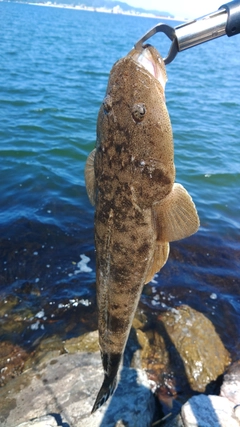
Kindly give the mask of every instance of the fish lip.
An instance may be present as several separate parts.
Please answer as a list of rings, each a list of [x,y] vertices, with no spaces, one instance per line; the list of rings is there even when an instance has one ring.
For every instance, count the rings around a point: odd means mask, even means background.
[[[148,44],[147,44],[143,46],[142,47],[141,51],[135,49],[135,50],[133,54],[133,59],[141,66],[146,70],[155,78],[158,80],[164,91],[167,79],[165,66],[164,61],[159,54],[155,48]]]

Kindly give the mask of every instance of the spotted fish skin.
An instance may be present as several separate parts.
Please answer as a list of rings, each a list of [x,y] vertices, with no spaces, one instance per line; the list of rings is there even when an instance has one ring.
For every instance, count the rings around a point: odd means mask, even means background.
[[[199,224],[197,212],[190,196],[180,184],[174,184],[175,176],[173,141],[171,125],[165,102],[164,87],[167,78],[164,63],[158,52],[152,46],[145,46],[140,53],[134,49],[124,58],[118,61],[111,71],[106,94],[98,115],[96,147],[88,158],[85,170],[86,185],[90,201],[96,205],[95,218],[96,272],[99,341],[104,373],[104,380],[93,408],[93,412],[101,406],[113,392],[116,386],[118,373],[128,336],[144,284],[150,281],[156,272],[160,270],[168,258],[170,241],[177,240],[190,235],[197,231]]]

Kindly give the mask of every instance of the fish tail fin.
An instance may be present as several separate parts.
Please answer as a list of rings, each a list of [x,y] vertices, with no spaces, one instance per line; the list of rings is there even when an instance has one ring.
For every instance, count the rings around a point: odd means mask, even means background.
[[[109,397],[113,394],[116,387],[117,381],[117,377],[116,377],[110,382],[109,383],[109,379],[106,375],[104,379],[104,380],[99,392],[98,393],[97,397],[92,410],[91,413],[93,413],[97,410],[107,401]]]
[[[103,383],[99,391],[91,413],[93,413],[103,405],[114,392],[117,385],[118,377],[118,372],[122,357],[122,354],[115,354],[102,354],[102,358],[103,366],[105,374]]]

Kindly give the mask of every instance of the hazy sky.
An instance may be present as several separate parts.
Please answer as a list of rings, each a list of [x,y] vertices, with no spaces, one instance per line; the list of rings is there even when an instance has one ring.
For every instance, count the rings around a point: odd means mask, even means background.
[[[229,0],[223,1],[219,0],[202,0],[198,1],[190,0],[154,0],[124,0],[129,4],[133,6],[140,7],[147,9],[153,9],[158,10],[167,11],[176,16],[176,17],[197,18],[214,11],[218,9],[221,5],[226,4]]]

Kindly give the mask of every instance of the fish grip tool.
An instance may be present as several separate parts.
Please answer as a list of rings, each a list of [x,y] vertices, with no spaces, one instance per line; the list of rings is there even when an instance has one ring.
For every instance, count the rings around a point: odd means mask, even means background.
[[[171,63],[178,53],[182,51],[195,46],[222,36],[226,35],[230,37],[240,33],[240,0],[235,0],[223,5],[216,11],[197,19],[182,24],[174,28],[166,24],[159,23],[147,32],[135,45],[136,50],[141,50],[143,43],[158,32],[162,32],[166,34],[168,38],[172,41],[168,54],[164,60],[165,64]]]

